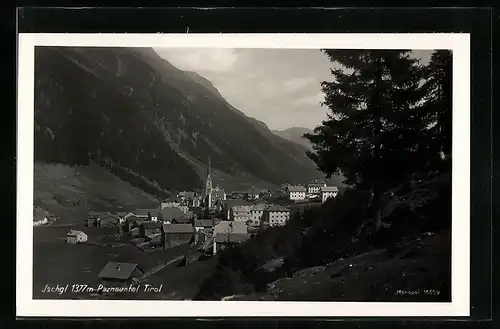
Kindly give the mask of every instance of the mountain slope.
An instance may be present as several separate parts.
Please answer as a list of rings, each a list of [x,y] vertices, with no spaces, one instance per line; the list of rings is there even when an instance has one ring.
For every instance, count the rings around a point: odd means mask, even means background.
[[[139,207],[146,208],[155,206],[159,201],[154,197],[128,183],[123,181],[111,173],[95,165],[70,167],[62,164],[48,164],[35,162],[34,171],[34,204],[54,215],[58,218],[57,223],[76,223],[86,216],[89,210],[116,210],[121,207],[131,209]]]
[[[90,158],[113,171],[124,180],[129,181],[131,176],[140,177],[134,184],[154,194],[163,195],[164,190],[179,190],[199,187],[205,174],[208,158],[211,157],[212,166],[221,186],[230,189],[236,186],[267,186],[286,182],[302,182],[318,175],[311,161],[304,156],[305,149],[273,134],[266,126],[245,115],[227,103],[209,81],[192,72],[181,71],[160,57],[150,48],[98,48],[36,47],[35,55],[35,159],[44,162],[55,162],[73,165],[87,164]]]
[[[307,133],[312,133],[312,130],[307,128],[299,127],[293,127],[283,130],[279,131],[277,130],[273,130],[273,133],[280,137],[281,137],[289,141],[299,144],[308,149],[312,149],[312,147],[310,143],[307,139],[303,138],[302,136]]]

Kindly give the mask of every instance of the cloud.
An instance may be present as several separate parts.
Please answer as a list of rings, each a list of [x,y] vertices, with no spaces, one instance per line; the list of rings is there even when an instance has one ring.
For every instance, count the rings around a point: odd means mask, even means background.
[[[199,72],[205,71],[222,72],[226,72],[232,69],[238,59],[238,56],[234,49],[217,48],[209,49],[199,49],[193,48],[189,49],[185,48],[155,48],[155,51],[161,56],[180,69],[185,70]]]
[[[324,93],[322,92],[320,92],[313,95],[306,95],[308,96],[301,97],[296,100],[296,104],[301,105],[317,105],[321,103],[324,99]]]
[[[298,90],[307,86],[313,84],[317,83],[316,79],[315,79],[311,77],[301,77],[297,78],[293,78],[289,80],[284,82],[283,85],[289,92],[292,92]]]

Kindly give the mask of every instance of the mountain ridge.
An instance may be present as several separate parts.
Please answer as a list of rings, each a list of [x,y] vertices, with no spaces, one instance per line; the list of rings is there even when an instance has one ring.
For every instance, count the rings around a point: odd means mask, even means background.
[[[108,169],[122,167],[143,178],[143,182],[135,182],[150,194],[155,189],[161,197],[166,190],[192,189],[201,186],[209,157],[221,187],[228,189],[250,186],[261,187],[275,186],[285,181],[302,182],[318,176],[315,166],[305,155],[305,148],[273,134],[265,124],[247,116],[227,102],[209,80],[196,73],[179,70],[150,48],[78,48],[36,47],[35,55],[35,159],[42,162],[75,165],[85,165],[92,159]],[[118,176],[127,182],[130,175],[117,171]]]

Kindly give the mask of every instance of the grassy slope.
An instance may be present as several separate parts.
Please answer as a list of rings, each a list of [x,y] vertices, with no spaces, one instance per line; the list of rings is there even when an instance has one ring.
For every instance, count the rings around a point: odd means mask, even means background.
[[[340,259],[329,265],[303,269],[297,272],[290,278],[283,278],[269,284],[267,293],[235,296],[234,300],[270,300],[293,301],[423,301],[443,302],[451,300],[451,264],[450,233],[446,232],[427,237],[422,237],[416,240],[406,242],[392,248],[371,251],[360,255],[344,259]],[[417,295],[401,293],[406,292],[418,293]]]
[[[158,200],[117,177],[109,172],[97,166],[78,166],[72,167],[59,164],[37,163],[35,164],[34,183],[34,204],[58,217],[58,221],[62,223],[78,223],[84,219],[88,211],[93,209],[112,210],[121,206],[128,208],[156,205]]]

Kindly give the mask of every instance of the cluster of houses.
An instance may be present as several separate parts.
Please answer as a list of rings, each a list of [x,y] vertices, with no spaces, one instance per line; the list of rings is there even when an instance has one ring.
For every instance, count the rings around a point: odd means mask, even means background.
[[[187,243],[200,244],[200,251],[215,253],[227,243],[238,243],[244,241],[261,228],[277,226],[284,226],[290,219],[290,209],[276,204],[268,203],[263,197],[271,195],[270,191],[258,190],[232,192],[229,197],[224,190],[211,184],[210,159],[207,174],[203,190],[197,192],[187,191],[181,192],[173,197],[163,201],[155,208],[149,209],[138,209],[126,212],[90,212],[86,222],[87,226],[119,228],[122,234],[127,234],[132,238],[131,242],[143,248],[164,249]],[[304,186],[287,186],[286,192],[292,201],[319,199],[323,202],[330,198],[336,197],[338,192],[337,187],[326,185],[323,181],[315,180]],[[69,243],[80,243],[88,240],[84,232],[71,230],[66,238]]]
[[[290,200],[296,201],[311,200],[321,200],[324,204],[328,199],[337,197],[338,192],[338,188],[335,186],[327,186],[327,184],[320,180],[313,180],[304,186],[300,185],[294,186],[286,186],[286,192]]]

